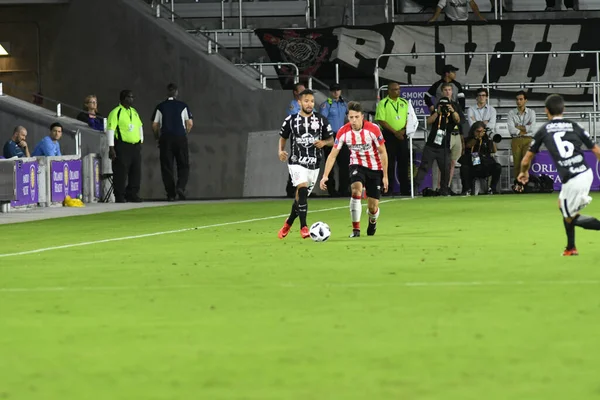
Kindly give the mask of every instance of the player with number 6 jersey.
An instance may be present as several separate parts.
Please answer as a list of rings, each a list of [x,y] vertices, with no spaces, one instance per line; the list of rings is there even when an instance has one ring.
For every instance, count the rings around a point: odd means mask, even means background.
[[[590,203],[592,199],[589,194],[594,174],[585,161],[582,145],[592,150],[600,161],[600,148],[591,139],[589,133],[576,123],[563,118],[564,108],[564,99],[557,94],[548,96],[545,103],[545,111],[549,121],[540,128],[534,137],[529,150],[523,159],[521,165],[521,171],[517,179],[523,184],[528,182],[530,165],[533,158],[543,144],[548,150],[557,168],[563,186],[559,195],[559,207],[563,215],[563,220],[567,238],[567,246],[563,253],[563,256],[579,255],[575,245],[575,226],[593,230],[600,230],[600,221],[593,217],[578,214],[580,210]]]
[[[348,117],[349,123],[345,124],[338,132],[331,152],[326,162],[325,169],[320,185],[322,190],[326,190],[329,173],[333,168],[337,156],[343,145],[349,146],[350,154],[350,166],[349,170],[352,195],[350,202],[350,211],[353,228],[351,237],[360,237],[361,199],[364,186],[367,196],[369,223],[367,231],[367,235],[371,236],[375,234],[379,211],[379,202],[382,188],[385,193],[388,189],[388,159],[383,136],[378,126],[368,121],[364,121],[362,106],[357,102],[348,102]]]

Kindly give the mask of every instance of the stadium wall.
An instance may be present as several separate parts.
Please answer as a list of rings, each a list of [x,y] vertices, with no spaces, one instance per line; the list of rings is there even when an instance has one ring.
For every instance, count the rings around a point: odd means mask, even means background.
[[[195,126],[190,137],[190,149],[191,171],[188,196],[195,198],[222,198],[241,197],[243,193],[246,158],[247,132],[279,128],[290,98],[290,92],[260,90],[243,79],[227,72],[227,67],[214,56],[207,55],[202,47],[189,35],[167,21],[154,18],[149,7],[139,0],[73,0],[68,5],[54,6],[24,6],[4,7],[0,13],[0,23],[11,21],[34,21],[40,26],[40,67],[41,87],[44,95],[78,106],[86,95],[93,93],[98,96],[100,112],[106,115],[118,102],[119,90],[131,88],[136,96],[135,105],[145,123],[145,141],[143,151],[143,166],[142,197],[162,199],[165,195],[160,175],[159,154],[151,133],[150,118],[155,105],[164,99],[166,83],[175,82],[180,85],[180,98],[188,103],[194,115]],[[18,117],[14,115],[8,119],[8,126],[14,125]],[[271,147],[275,152],[276,144],[272,142]],[[283,186],[279,195],[284,195],[285,191]]]

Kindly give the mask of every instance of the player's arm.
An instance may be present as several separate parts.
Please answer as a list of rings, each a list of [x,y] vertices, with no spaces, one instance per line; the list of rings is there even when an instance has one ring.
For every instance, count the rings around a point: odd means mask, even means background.
[[[382,179],[383,187],[383,192],[387,194],[389,184],[388,171],[388,158],[386,148],[384,143],[380,143],[378,147],[378,150],[382,166],[383,172],[383,181]]]
[[[600,147],[598,145],[594,145],[591,149],[593,153],[594,153],[598,160],[600,160]]]
[[[285,150],[285,146],[287,141],[288,140],[280,136],[279,140],[278,151],[278,156],[281,161],[284,162],[286,161],[288,157],[288,153]]]

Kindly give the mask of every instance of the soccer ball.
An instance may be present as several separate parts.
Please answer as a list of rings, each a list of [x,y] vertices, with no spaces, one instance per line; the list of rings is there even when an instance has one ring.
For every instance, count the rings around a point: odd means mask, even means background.
[[[312,239],[316,242],[322,242],[326,241],[330,237],[331,233],[329,226],[325,223],[320,221],[311,225],[309,232]]]

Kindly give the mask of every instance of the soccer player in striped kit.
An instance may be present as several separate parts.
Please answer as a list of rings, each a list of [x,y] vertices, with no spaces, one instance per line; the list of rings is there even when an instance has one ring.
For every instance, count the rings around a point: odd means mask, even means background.
[[[329,173],[334,166],[337,155],[344,144],[350,149],[350,165],[349,169],[352,195],[350,202],[350,211],[353,229],[351,237],[360,237],[361,198],[364,186],[366,189],[369,221],[367,231],[367,235],[371,236],[375,234],[377,221],[380,213],[379,208],[379,200],[381,196],[381,191],[388,192],[388,159],[383,136],[378,126],[364,119],[362,106],[357,102],[348,102],[348,117],[349,123],[345,124],[337,133],[332,150],[327,160],[320,186],[322,190],[326,190]]]

